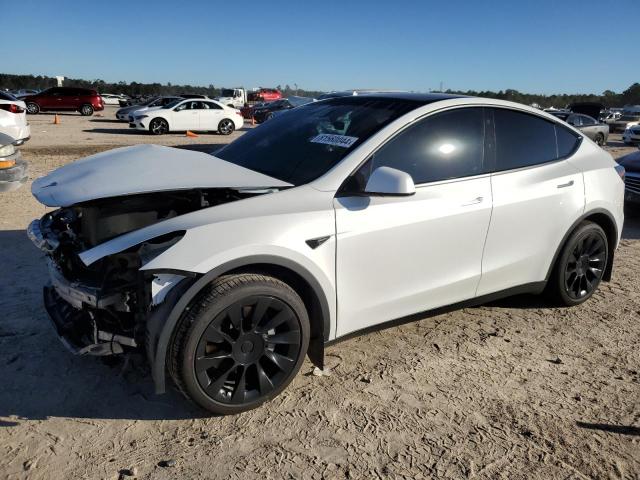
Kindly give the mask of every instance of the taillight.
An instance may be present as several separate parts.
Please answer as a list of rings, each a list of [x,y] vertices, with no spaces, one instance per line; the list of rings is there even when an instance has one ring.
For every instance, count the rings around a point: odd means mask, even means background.
[[[7,111],[11,113],[22,113],[26,110],[15,104],[0,104],[0,109]]]
[[[625,169],[624,167],[620,165],[616,165],[614,168],[620,177],[624,182],[625,179]]]

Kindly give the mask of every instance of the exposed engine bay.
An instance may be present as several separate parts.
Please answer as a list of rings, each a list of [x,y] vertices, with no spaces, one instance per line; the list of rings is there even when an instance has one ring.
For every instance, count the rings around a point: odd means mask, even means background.
[[[59,334],[70,349],[79,354],[105,355],[116,354],[144,345],[146,320],[155,307],[152,290],[154,282],[159,282],[160,287],[168,283],[162,274],[140,272],[141,267],[179,241],[184,235],[185,231],[177,231],[151,239],[124,251],[105,257],[87,266],[78,255],[86,250],[118,236],[191,212],[258,195],[268,191],[215,188],[158,192],[92,200],[55,210],[32,222],[28,230],[29,237],[49,258],[51,284],[44,288],[45,306]]]

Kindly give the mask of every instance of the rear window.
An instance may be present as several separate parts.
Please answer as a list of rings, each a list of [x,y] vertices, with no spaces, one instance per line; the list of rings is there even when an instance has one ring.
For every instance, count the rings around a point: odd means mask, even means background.
[[[569,130],[548,120],[526,113],[505,109],[494,109],[495,138],[496,142],[496,171],[521,168],[545,163],[563,158],[571,154],[576,147],[579,137]]]

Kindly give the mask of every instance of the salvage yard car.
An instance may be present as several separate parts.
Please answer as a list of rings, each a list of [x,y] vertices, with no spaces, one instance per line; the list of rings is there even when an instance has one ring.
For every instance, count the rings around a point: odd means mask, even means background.
[[[32,193],[44,205],[56,208],[30,224],[27,235],[48,256],[50,281],[44,290],[44,303],[57,332],[75,353],[107,355],[136,350],[146,350],[157,392],[165,392],[167,374],[183,394],[208,411],[227,415],[253,408],[279,394],[298,372],[306,355],[322,369],[325,343],[367,328],[445,306],[477,304],[516,293],[548,293],[562,305],[577,306],[591,297],[601,281],[609,280],[623,224],[624,169],[580,131],[537,109],[505,101],[449,95],[399,94],[361,95],[330,99],[301,106],[250,131],[212,155],[160,146],[142,145],[103,152],[65,166],[33,182]]]
[[[625,200],[636,206],[640,205],[640,150],[621,157],[617,160],[620,165],[625,168],[625,175],[624,179],[625,183]]]
[[[26,116],[26,105],[23,101],[19,100],[10,94],[4,92],[0,92],[0,133],[7,135],[13,139],[14,145],[20,145],[30,139],[31,131]]]
[[[34,95],[27,96],[23,98],[29,114],[37,114],[42,111],[78,111],[84,116],[91,116],[96,111],[104,110],[104,104],[101,96],[94,90],[82,88],[70,87],[54,87],[43,91]]]
[[[552,114],[578,129],[584,134],[600,146],[605,146],[609,135],[609,125],[600,123],[593,118],[587,115],[568,112],[553,112]]]
[[[142,130],[157,135],[178,131],[216,131],[223,135],[228,135],[243,126],[244,120],[239,110],[225,106],[213,100],[191,100],[179,99],[159,108],[151,108],[145,111],[136,111],[130,114],[131,119],[129,126],[138,130]]]
[[[27,162],[22,157],[20,153],[15,147],[15,139],[5,134],[0,133],[0,193],[14,190],[18,188],[26,182],[28,178],[27,172],[28,166]]]

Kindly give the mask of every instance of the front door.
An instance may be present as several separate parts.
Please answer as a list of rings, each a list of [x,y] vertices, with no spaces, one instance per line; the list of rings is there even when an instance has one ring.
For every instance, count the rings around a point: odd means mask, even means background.
[[[338,316],[337,335],[341,335],[390,320],[472,298],[480,280],[483,248],[490,220],[492,204],[491,182],[484,161],[484,108],[472,107],[446,111],[429,116],[402,131],[375,153],[345,184],[344,191],[335,198],[337,242],[336,278],[338,295]],[[350,196],[349,191],[362,189],[371,172],[381,166],[389,166],[409,173],[416,184],[416,195],[406,197]]]
[[[171,119],[171,123],[170,127],[172,131],[200,130],[200,109],[199,107],[200,101],[186,101],[175,108],[174,112]]]

